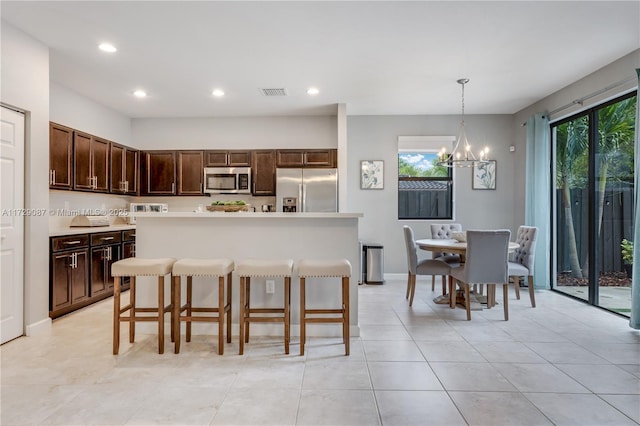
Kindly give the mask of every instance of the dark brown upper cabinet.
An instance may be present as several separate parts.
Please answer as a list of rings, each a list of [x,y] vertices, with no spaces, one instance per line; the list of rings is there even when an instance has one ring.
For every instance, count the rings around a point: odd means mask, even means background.
[[[111,169],[110,180],[110,192],[120,194],[137,195],[138,165],[138,151],[119,144],[111,143],[110,152]]]
[[[301,167],[320,168],[333,168],[337,167],[337,149],[310,149],[304,150],[282,149],[276,151],[277,158],[276,163],[276,167],[287,168],[297,168]]]
[[[207,167],[251,167],[251,151],[227,150],[210,150],[205,152],[205,160],[204,165]]]
[[[146,151],[142,157],[141,166],[141,195],[176,195],[176,158],[177,156],[175,151]]]
[[[252,171],[253,186],[252,191],[252,195],[275,195],[276,185],[276,181],[275,177],[276,173],[276,150],[257,150],[252,152],[252,163],[251,167]]]
[[[178,157],[178,184],[177,195],[203,195],[204,155],[203,151],[180,151],[177,153]]]
[[[74,135],[74,183],[73,188],[77,190],[85,190],[97,192],[108,192],[109,188],[109,150],[110,142],[75,130]]]
[[[72,188],[73,159],[73,129],[54,123],[50,123],[50,148],[49,153],[50,159],[49,182],[50,188],[61,189],[66,189],[68,190]]]

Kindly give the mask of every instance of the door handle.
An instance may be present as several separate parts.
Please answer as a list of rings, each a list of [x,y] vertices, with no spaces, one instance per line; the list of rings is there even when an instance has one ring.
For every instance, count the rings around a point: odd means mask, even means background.
[[[66,245],[72,245],[79,244],[82,242],[79,240],[74,240],[72,241],[66,241],[62,243]]]
[[[114,237],[113,236],[110,236],[106,237],[101,237],[100,239],[103,241],[109,241],[114,239]]]

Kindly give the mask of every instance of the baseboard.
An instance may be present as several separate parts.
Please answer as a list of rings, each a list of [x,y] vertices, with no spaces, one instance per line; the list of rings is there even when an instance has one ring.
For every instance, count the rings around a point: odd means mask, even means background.
[[[47,318],[32,324],[30,324],[25,327],[25,336],[34,336],[51,332],[52,326],[52,322],[51,318]]]

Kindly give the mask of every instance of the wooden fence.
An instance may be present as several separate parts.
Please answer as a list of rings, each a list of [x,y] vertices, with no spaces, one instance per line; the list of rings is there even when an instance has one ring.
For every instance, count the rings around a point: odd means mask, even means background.
[[[597,266],[600,272],[610,272],[623,271],[623,265],[620,244],[623,238],[633,240],[633,187],[625,184],[609,184],[605,191],[602,221],[600,231],[600,237],[596,239],[598,246]],[[588,211],[589,194],[587,189],[572,189],[570,193],[572,214],[580,265],[584,269],[587,264],[588,254],[588,228],[589,224]],[[556,241],[557,253],[557,268],[558,272],[570,270],[568,238],[568,234],[561,190],[558,190],[556,194],[558,200],[556,213],[557,221]]]

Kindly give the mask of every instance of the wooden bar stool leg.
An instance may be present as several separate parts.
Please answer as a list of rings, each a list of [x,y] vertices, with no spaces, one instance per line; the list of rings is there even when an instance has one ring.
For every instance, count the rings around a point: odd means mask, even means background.
[[[304,355],[305,344],[306,340],[306,318],[305,303],[306,305],[305,296],[305,280],[304,276],[299,278],[300,282],[300,356]]]
[[[343,277],[342,281],[344,290],[343,289],[344,299],[344,326],[345,354],[350,356],[350,330],[349,332],[350,324],[350,290],[349,285],[350,281],[349,277]]]
[[[290,336],[290,307],[291,285],[291,277],[285,277],[284,280],[285,291],[284,298],[284,320],[285,342],[285,354],[289,354]]]
[[[227,343],[231,343],[232,335],[231,326],[232,326],[231,322],[232,314],[232,275],[230,272],[227,276],[227,307],[225,308],[227,313],[226,315],[227,335]]]
[[[192,320],[191,322],[192,314],[192,276],[187,276],[187,292],[186,296],[187,302],[186,300],[187,306],[187,316],[189,319],[186,324],[186,342],[190,342],[192,333]]]
[[[173,326],[175,330],[174,335],[174,353],[177,354],[180,352],[180,346],[181,340],[180,336],[181,320],[181,276],[173,276],[173,309],[174,315]]]
[[[164,291],[164,276],[160,276],[158,279],[158,345],[159,355],[164,353]]]
[[[250,299],[251,281],[251,277],[246,277],[246,284],[245,288],[246,294],[246,309],[245,316],[246,320],[245,329],[245,343],[249,343],[250,325],[250,318],[251,314],[250,309]]]
[[[245,285],[246,285],[245,281],[246,277],[240,277],[240,293],[239,298],[240,296],[239,311],[239,355],[243,355],[244,347],[244,339],[245,317]]]
[[[119,351],[120,329],[120,292],[121,294],[120,285],[120,277],[116,276],[114,279],[114,302],[113,333],[113,355],[117,355]]]
[[[224,286],[224,277],[220,276],[218,279],[218,343],[218,351],[219,355],[223,355],[224,351],[224,317],[225,309]]]
[[[130,305],[129,313],[130,317],[129,328],[129,340],[132,344],[135,340],[135,325],[136,303],[136,282],[137,280],[135,276],[131,276],[130,279],[130,292],[129,290],[130,301],[129,305]]]

